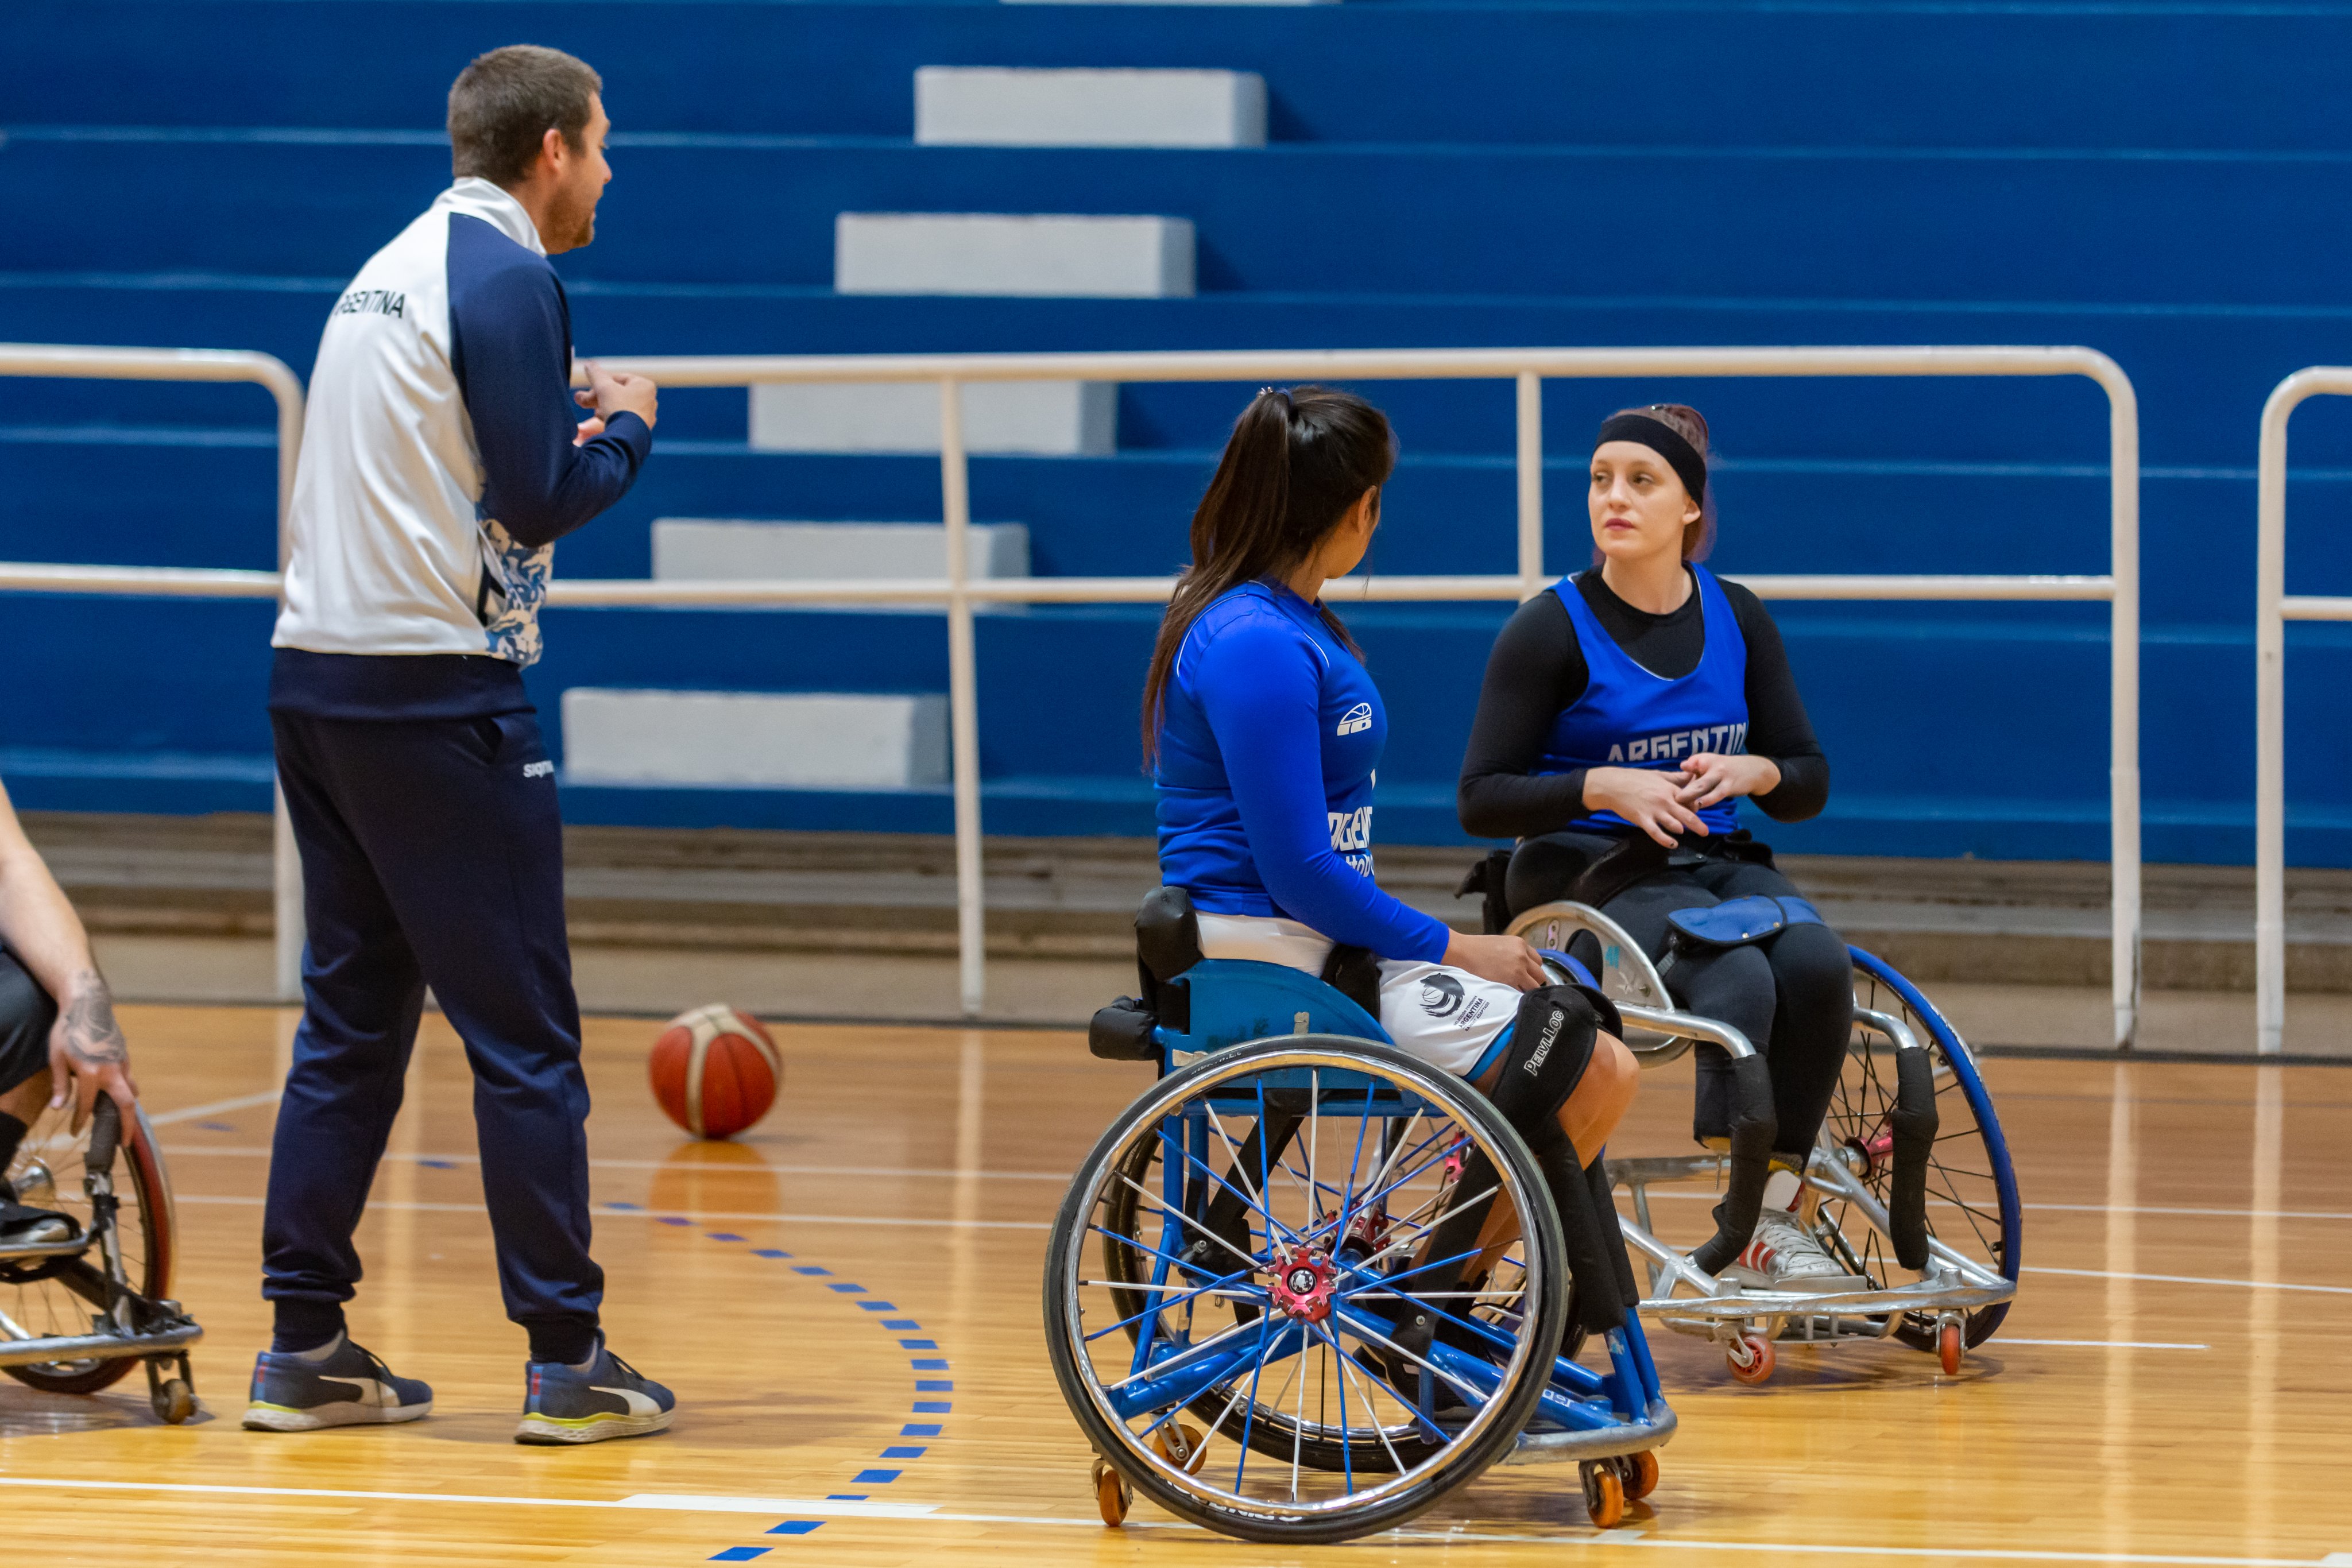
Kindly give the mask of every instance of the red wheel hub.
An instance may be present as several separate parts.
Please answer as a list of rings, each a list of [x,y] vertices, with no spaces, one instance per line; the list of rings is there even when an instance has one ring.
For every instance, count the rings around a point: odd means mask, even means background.
[[[1329,1314],[1335,1273],[1327,1258],[1302,1249],[1295,1251],[1285,1249],[1276,1253],[1269,1291],[1275,1308],[1290,1317],[1313,1322],[1322,1322]]]

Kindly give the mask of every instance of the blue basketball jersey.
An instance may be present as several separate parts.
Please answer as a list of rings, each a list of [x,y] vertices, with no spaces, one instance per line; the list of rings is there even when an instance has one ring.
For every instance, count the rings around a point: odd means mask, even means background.
[[[1728,755],[1745,752],[1748,716],[1745,693],[1747,648],[1734,612],[1711,572],[1693,562],[1689,567],[1701,604],[1705,643],[1699,664],[1681,679],[1663,678],[1640,665],[1601,627],[1570,576],[1552,589],[1566,608],[1589,668],[1588,685],[1580,698],[1559,716],[1535,772],[1548,775],[1611,766],[1674,771],[1683,759],[1703,751]],[[1731,833],[1738,826],[1736,800],[1725,800],[1697,813],[1712,833]],[[1578,831],[1624,831],[1633,827],[1615,812],[1594,812],[1568,824]]]

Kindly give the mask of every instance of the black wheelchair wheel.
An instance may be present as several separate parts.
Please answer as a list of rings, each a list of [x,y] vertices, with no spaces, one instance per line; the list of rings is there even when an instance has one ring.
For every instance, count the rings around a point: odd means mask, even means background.
[[[1091,1445],[1137,1488],[1178,1516],[1245,1540],[1299,1544],[1347,1539],[1403,1523],[1509,1451],[1543,1396],[1567,1308],[1565,1252],[1533,1157],[1475,1088],[1381,1045],[1308,1035],[1231,1047],[1167,1079],[1113,1124],[1072,1184],[1048,1250],[1044,1318],[1058,1384]],[[1496,1221],[1520,1232],[1490,1277],[1413,1303],[1438,1315],[1438,1343],[1418,1355],[1393,1338],[1413,1273],[1447,1262],[1424,1257],[1463,1151],[1484,1152],[1498,1173],[1491,1189]],[[1240,1157],[1261,1123],[1298,1121],[1288,1147],[1246,1166]],[[1183,1414],[1200,1419],[1206,1451],[1177,1464],[1162,1435]],[[1213,1226],[1203,1218],[1218,1192],[1239,1196],[1242,1220]]]
[[[174,1259],[175,1225],[166,1170],[143,1112],[127,1123],[112,1172],[118,1206],[116,1226],[125,1285],[152,1301],[168,1296]],[[0,1264],[0,1311],[35,1337],[88,1335],[106,1304],[105,1259],[95,1246],[78,1256]],[[7,1174],[23,1204],[67,1214],[88,1237],[94,1219],[84,1185],[84,1163],[92,1127],[87,1123],[78,1134],[68,1129],[69,1106],[42,1113],[28,1131]],[[90,1394],[110,1386],[139,1366],[136,1358],[94,1358],[1,1367],[11,1378],[47,1393]]]
[[[1960,1037],[1915,987],[1874,956],[1855,949],[1855,1002],[1901,1019],[1928,1049],[1933,1061],[1937,1128],[1927,1176],[1927,1219],[1936,1240],[2012,1281],[2019,1276],[2021,1208],[2007,1145],[1974,1057]],[[1883,1206],[1889,1200],[1892,1177],[1892,1112],[1895,1093],[1895,1046],[1884,1037],[1857,1026],[1822,1134]],[[1848,1265],[1877,1285],[1909,1276],[1898,1269],[1886,1239],[1833,1199],[1822,1205],[1831,1244]],[[1912,1312],[1895,1324],[1895,1337],[1916,1349],[1937,1353],[1939,1323],[1934,1312]],[[1964,1344],[1972,1348],[1991,1337],[2008,1312],[2006,1301],[1967,1312],[1962,1327]]]

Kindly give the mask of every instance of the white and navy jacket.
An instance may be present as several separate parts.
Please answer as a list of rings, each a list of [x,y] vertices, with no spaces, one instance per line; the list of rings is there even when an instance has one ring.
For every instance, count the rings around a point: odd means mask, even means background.
[[[271,706],[328,717],[461,717],[523,706],[518,672],[540,656],[539,615],[556,540],[625,495],[651,448],[651,429],[634,413],[614,415],[602,435],[576,447],[568,304],[530,217],[512,196],[485,179],[457,183],[363,267],[330,314],[312,377],[291,511],[284,607],[277,624]]]

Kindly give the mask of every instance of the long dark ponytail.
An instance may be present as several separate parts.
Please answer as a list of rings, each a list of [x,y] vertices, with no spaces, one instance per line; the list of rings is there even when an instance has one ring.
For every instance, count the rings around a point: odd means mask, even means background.
[[[1360,497],[1385,484],[1395,465],[1396,444],[1391,425],[1381,411],[1354,394],[1313,384],[1286,390],[1263,389],[1238,419],[1191,526],[1192,565],[1180,576],[1158,635],[1143,696],[1142,741],[1147,765],[1156,754],[1166,689],[1185,635],[1200,612],[1227,590],[1261,577],[1286,575],[1303,562]],[[1322,618],[1352,653],[1357,646],[1335,615],[1323,607]]]

